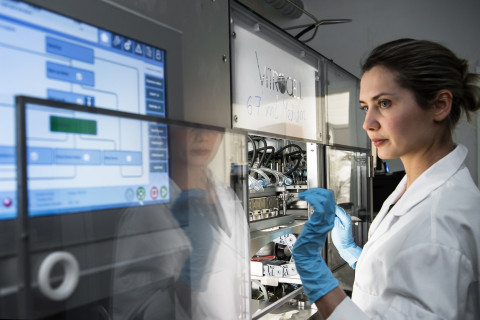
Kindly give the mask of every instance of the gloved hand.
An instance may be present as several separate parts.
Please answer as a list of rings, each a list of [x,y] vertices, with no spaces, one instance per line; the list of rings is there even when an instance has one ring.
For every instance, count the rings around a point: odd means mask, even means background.
[[[362,249],[356,245],[353,238],[352,229],[352,222],[350,217],[340,206],[336,206],[334,227],[331,234],[332,240],[340,255],[350,266],[351,268],[355,269],[355,265],[362,251]]]
[[[303,192],[298,195],[300,199],[308,201],[314,207],[314,212],[304,226],[301,233],[296,241],[292,252],[296,267],[302,281],[304,291],[312,304],[326,294],[338,286],[338,282],[333,276],[321,255],[321,251],[324,245],[328,232],[334,227],[335,209],[336,205],[334,199],[333,192],[325,189],[315,188]]]

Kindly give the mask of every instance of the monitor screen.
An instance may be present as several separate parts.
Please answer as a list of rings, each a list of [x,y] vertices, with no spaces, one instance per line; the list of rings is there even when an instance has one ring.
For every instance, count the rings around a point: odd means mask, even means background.
[[[2,75],[0,79],[0,124],[1,131],[0,140],[0,219],[8,219],[16,217],[16,180],[14,130],[14,95],[25,95],[77,104],[133,113],[162,117],[166,117],[166,50],[100,27],[84,23],[20,1],[0,0],[0,68]],[[121,177],[133,177],[139,169],[133,163],[140,161],[136,152],[129,165],[122,164]],[[64,148],[63,165],[79,166],[71,145]],[[57,171],[58,176],[81,178],[76,171]],[[48,152],[38,148],[38,161],[46,161]],[[99,161],[97,153],[90,153],[90,162]],[[91,147],[98,150],[101,144],[97,142]],[[60,127],[65,120],[60,116],[58,120]],[[110,161],[111,165],[117,161],[114,154]],[[45,170],[35,176],[49,175]],[[88,133],[72,133],[82,136],[88,137]],[[120,147],[127,150],[127,145]],[[98,205],[103,202],[99,198]]]
[[[168,149],[167,124],[155,122],[152,117],[135,117],[129,114],[106,110],[60,103],[48,100],[18,97],[17,108],[24,109],[24,119],[20,119],[19,128],[25,135],[26,147],[24,155],[27,171],[28,209],[29,217],[108,209],[132,206],[165,203],[169,201]]]

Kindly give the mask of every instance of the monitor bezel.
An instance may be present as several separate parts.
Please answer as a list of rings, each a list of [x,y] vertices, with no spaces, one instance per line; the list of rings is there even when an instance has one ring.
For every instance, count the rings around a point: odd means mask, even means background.
[[[17,219],[23,216],[27,219],[42,220],[42,218],[52,217],[59,214],[34,217],[29,215],[28,202],[28,187],[27,164],[27,147],[26,124],[27,126],[26,111],[29,105],[35,105],[77,112],[102,115],[132,120],[137,120],[150,123],[161,124],[168,126],[170,123],[165,119],[150,115],[144,115],[133,113],[74,104],[59,101],[26,96],[16,96],[15,102],[16,110],[16,147],[17,163],[17,190],[18,202]],[[122,210],[131,206],[119,206],[105,209],[95,209],[83,211],[75,211],[66,213],[66,215],[85,214],[91,213],[106,212],[108,213]],[[155,203],[153,204],[145,204],[145,206],[154,206],[163,203]],[[171,158],[167,157],[167,164]],[[143,207],[140,203],[138,206]],[[167,138],[168,136],[168,128],[167,130]]]
[[[8,264],[11,259],[17,259],[18,269],[18,275],[20,302],[30,306],[36,294],[34,274],[37,263],[47,252],[60,251],[79,248],[86,252],[90,250],[100,242],[114,244],[117,238],[117,226],[127,210],[135,210],[136,214],[150,214],[169,205],[169,202],[143,205],[111,208],[41,216],[30,217],[28,206],[28,194],[26,120],[26,112],[29,105],[37,105],[52,108],[118,117],[168,125],[170,124],[164,119],[156,117],[67,103],[58,101],[25,96],[16,96],[16,124],[17,189],[18,205],[16,218],[10,220],[0,221],[0,225],[13,224],[12,230],[14,243],[8,251],[0,253],[1,262]],[[96,274],[85,274],[84,277],[101,277],[108,270],[113,270],[114,264],[109,264],[107,269]],[[129,236],[153,231],[154,230],[137,230]],[[108,287],[105,292],[96,292],[100,298],[108,296]],[[82,270],[92,268],[83,265]],[[170,157],[166,160],[169,164]],[[90,225],[94,230],[89,229]]]

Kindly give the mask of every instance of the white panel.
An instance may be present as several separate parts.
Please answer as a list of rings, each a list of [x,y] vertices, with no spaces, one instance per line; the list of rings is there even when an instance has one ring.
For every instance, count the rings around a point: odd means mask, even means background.
[[[261,37],[257,33],[235,25],[234,55],[233,92],[233,113],[234,117],[233,126],[239,128],[283,135],[292,137],[319,140],[317,125],[317,109],[315,93],[315,81],[316,69],[302,60],[300,55],[297,57],[279,48]]]

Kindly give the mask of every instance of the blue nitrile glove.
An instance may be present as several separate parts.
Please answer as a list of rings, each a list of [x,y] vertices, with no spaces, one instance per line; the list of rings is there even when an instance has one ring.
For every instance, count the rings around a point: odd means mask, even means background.
[[[355,265],[362,251],[362,249],[356,245],[353,238],[352,229],[352,222],[350,217],[341,207],[337,206],[335,213],[336,215],[335,220],[334,227],[331,234],[332,240],[340,255],[353,269],[355,269]]]
[[[325,243],[328,232],[333,228],[335,215],[335,209],[336,205],[334,199],[333,192],[329,190],[317,188],[313,188],[298,194],[299,199],[308,201],[314,207],[314,212],[304,226],[301,233],[296,241],[292,252],[296,267],[302,281],[304,291],[311,303],[313,303],[326,294],[338,286],[338,282],[333,276],[321,255],[321,251]]]

